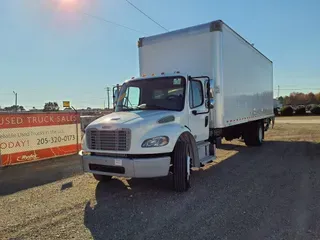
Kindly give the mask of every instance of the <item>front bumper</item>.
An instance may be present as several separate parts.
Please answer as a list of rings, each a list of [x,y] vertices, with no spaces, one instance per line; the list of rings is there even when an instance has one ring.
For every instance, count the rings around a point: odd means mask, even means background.
[[[136,158],[132,159],[128,158],[117,158],[101,156],[82,155],[82,165],[84,172],[89,172],[94,174],[114,176],[128,177],[139,178],[147,178],[167,176],[169,171],[171,158],[168,156],[163,157],[147,158]]]

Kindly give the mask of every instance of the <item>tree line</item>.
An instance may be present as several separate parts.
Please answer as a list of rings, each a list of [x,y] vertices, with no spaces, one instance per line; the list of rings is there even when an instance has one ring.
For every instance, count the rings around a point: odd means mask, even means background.
[[[284,105],[290,105],[294,106],[301,105],[319,105],[320,103],[320,92],[315,94],[311,92],[309,93],[294,92],[287,96],[282,96],[278,98],[279,102]]]
[[[43,109],[40,109],[45,112],[55,111],[59,111],[59,106],[57,102],[47,102],[46,104],[45,102]],[[11,105],[13,106],[3,108],[4,111],[25,111],[25,108],[23,106],[17,105]],[[30,110],[39,110],[34,107]]]

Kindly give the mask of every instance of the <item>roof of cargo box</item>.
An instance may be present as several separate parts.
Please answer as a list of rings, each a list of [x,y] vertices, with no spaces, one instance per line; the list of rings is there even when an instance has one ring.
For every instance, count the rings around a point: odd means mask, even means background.
[[[223,25],[230,29],[230,30],[243,40],[268,60],[272,63],[272,61],[262,53],[249,42],[234,30],[221,20],[215,20],[217,21],[213,21],[206,23],[202,24],[181,29],[168,32],[156,35],[145,37],[139,38],[138,45],[139,48],[143,46],[143,45],[147,45],[155,43],[161,41],[170,39],[173,36],[177,37],[178,36],[184,36],[194,34],[199,34],[208,32],[208,31],[212,32],[217,31],[222,31],[222,27]]]

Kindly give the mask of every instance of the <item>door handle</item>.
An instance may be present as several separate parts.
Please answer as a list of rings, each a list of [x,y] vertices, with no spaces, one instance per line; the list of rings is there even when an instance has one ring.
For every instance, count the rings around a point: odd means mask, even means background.
[[[205,127],[209,126],[208,125],[208,116],[206,116],[205,119]]]

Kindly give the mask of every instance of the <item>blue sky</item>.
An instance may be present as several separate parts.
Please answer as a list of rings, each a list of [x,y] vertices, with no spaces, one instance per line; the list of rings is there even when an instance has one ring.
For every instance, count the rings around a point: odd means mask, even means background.
[[[86,12],[135,29],[150,35],[161,33],[164,31],[123,0],[79,0],[75,12],[70,8],[62,7],[61,0],[0,0],[0,107],[14,104],[13,90],[18,92],[18,103],[29,108],[36,107],[40,108],[48,101],[57,101],[61,106],[63,100],[70,100],[75,107],[103,107],[106,93],[104,88],[138,74],[138,52],[136,44],[137,40],[142,34],[94,19],[81,13]],[[320,1],[316,0],[299,1],[295,0],[196,0],[130,0],[137,6],[168,29],[173,30],[219,19],[224,21],[249,41],[256,44],[254,45],[274,62],[274,86],[280,85],[280,94],[286,94],[291,91],[286,89],[296,89],[320,91],[320,13]]]

